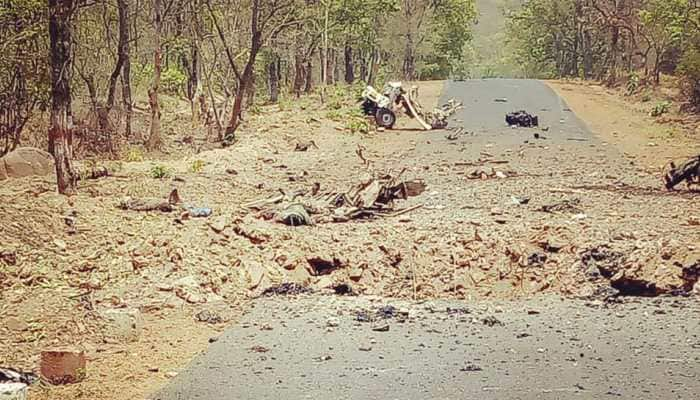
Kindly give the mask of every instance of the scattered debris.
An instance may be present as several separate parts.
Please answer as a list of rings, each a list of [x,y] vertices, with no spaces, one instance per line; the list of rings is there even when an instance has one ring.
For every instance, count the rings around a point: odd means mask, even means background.
[[[511,196],[511,201],[512,199],[513,204],[518,205],[526,205],[530,203],[530,197],[523,197]]]
[[[313,140],[309,140],[311,141],[296,144],[294,151],[299,152],[305,152],[309,150],[309,149],[313,147],[314,148],[319,149],[319,148]]]
[[[509,126],[531,127],[535,127],[539,125],[539,120],[537,116],[530,114],[523,110],[518,111],[506,114],[505,120]]]
[[[483,369],[475,364],[469,363],[468,364],[461,368],[460,369],[461,372],[478,372],[483,371]]]
[[[600,275],[604,277],[609,278],[619,271],[624,260],[624,254],[617,251],[613,251],[608,245],[601,245],[585,250],[581,255],[581,260],[583,265],[586,269],[587,275],[592,278],[596,278]]]
[[[549,213],[561,213],[582,214],[583,210],[579,207],[581,203],[580,199],[575,199],[569,200],[567,199],[560,202],[554,204],[541,206],[537,211]]]
[[[264,290],[261,295],[264,296],[290,296],[309,293],[313,291],[309,288],[296,283],[290,283],[288,282],[277,285],[272,286]]]
[[[342,283],[332,287],[336,295],[340,295],[341,296],[345,295],[350,296],[355,295],[355,293],[351,285],[347,283]]]
[[[500,179],[504,179],[510,177],[512,173],[507,173],[502,171],[498,171],[492,167],[479,167],[469,172],[466,176],[467,179],[473,180],[478,179],[485,180],[497,178]]]
[[[400,180],[400,173],[396,178],[389,175],[376,178],[370,178],[355,186],[343,193],[331,192],[319,192],[315,195],[309,195],[305,192],[295,192],[290,195],[284,194],[270,198],[256,201],[243,205],[247,207],[272,207],[264,211],[259,215],[276,215],[276,220],[291,226],[312,225],[318,222],[345,222],[355,219],[379,217],[394,217],[418,209],[421,205],[402,210],[395,211],[392,204],[398,200],[403,200],[420,195],[426,190],[427,186],[423,180]],[[316,214],[316,218],[311,217]]]
[[[31,385],[38,381],[39,377],[35,374],[30,372],[23,372],[12,368],[0,367],[0,383],[22,383],[27,385]]]
[[[699,155],[686,161],[677,167],[674,162],[670,162],[664,169],[664,178],[665,186],[667,190],[672,190],[679,184],[685,181],[689,190],[693,186],[700,186],[700,155]]]
[[[491,327],[498,326],[504,326],[504,323],[497,319],[497,318],[493,316],[489,316],[482,319],[482,323],[487,326]]]
[[[320,256],[317,255],[306,258],[310,268],[310,273],[314,276],[328,275],[337,269],[341,268],[345,266],[345,262],[335,257],[329,256]]]
[[[189,217],[196,218],[206,218],[212,215],[213,211],[211,208],[203,207],[186,207],[185,209]]]
[[[458,128],[452,129],[450,133],[444,137],[449,141],[454,141],[458,139],[458,138],[467,134],[468,133],[464,128],[460,127]]]
[[[407,310],[397,310],[394,306],[390,305],[386,305],[381,307],[372,313],[365,310],[359,311],[356,315],[356,320],[359,322],[374,322],[380,320],[395,319],[399,322],[403,322],[407,319],[409,314]]]
[[[447,307],[445,312],[449,315],[461,315],[470,314],[471,312],[468,308],[464,307],[456,308],[451,307]]]
[[[536,252],[528,256],[527,262],[527,266],[532,267],[540,267],[544,265],[548,258],[546,254]]]
[[[199,322],[207,323],[212,324],[219,324],[224,322],[222,317],[216,313],[208,310],[202,310],[195,315],[195,320]]]
[[[168,198],[169,199],[143,198],[135,198],[127,197],[123,199],[118,203],[117,207],[124,210],[138,211],[143,212],[151,211],[172,212],[177,204],[181,203],[177,188],[172,190]]]
[[[303,205],[298,203],[296,204],[291,204],[283,210],[278,213],[277,218],[279,221],[287,225],[292,226],[313,225],[314,223]]]
[[[251,347],[250,351],[257,353],[265,353],[270,351],[270,349],[266,347],[260,345],[256,345],[252,347]]]

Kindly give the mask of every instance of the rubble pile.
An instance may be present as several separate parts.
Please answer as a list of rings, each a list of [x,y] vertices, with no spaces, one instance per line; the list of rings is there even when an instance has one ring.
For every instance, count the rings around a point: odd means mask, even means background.
[[[397,176],[385,175],[366,179],[343,192],[329,192],[321,193],[316,186],[310,193],[304,193],[296,192],[292,194],[286,194],[248,204],[249,208],[259,208],[261,218],[269,220],[273,219],[290,226],[313,225],[317,223],[347,222],[351,220],[368,218],[397,216],[418,209],[421,205],[399,210],[395,209],[394,205],[396,201],[418,196],[426,190],[426,184],[421,180],[402,180],[401,173]]]

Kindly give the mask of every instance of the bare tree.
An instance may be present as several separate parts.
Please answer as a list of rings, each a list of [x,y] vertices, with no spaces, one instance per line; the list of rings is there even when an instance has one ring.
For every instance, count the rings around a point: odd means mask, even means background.
[[[70,76],[72,69],[72,32],[71,19],[73,12],[73,0],[49,0],[49,24],[52,97],[51,118],[49,132],[49,148],[55,159],[58,193],[70,195],[75,192],[77,184],[77,177],[72,164],[72,121]]]
[[[162,67],[162,46],[161,42],[162,28],[162,4],[161,0],[154,0],[153,6],[154,16],[153,22],[154,26],[154,68],[152,84],[148,91],[149,103],[151,114],[151,120],[149,136],[147,143],[147,148],[151,150],[157,149],[161,146],[162,142],[160,124],[160,109],[158,95],[160,87]]]

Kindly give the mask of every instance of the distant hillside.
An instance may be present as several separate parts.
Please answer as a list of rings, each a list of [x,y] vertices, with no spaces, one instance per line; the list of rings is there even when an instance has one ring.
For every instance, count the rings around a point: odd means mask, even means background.
[[[468,70],[473,78],[485,77],[513,77],[518,75],[518,68],[505,45],[506,38],[505,31],[506,20],[504,14],[504,9],[514,8],[521,4],[523,0],[476,0],[477,8],[479,15],[478,23],[474,26],[474,38],[471,50],[467,57],[469,61]]]

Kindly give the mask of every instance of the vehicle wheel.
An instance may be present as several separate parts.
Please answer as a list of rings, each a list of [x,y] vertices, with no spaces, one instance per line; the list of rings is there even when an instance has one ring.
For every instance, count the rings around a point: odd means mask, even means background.
[[[393,111],[386,108],[379,108],[376,113],[375,119],[378,126],[390,129],[393,127],[396,121],[396,116]]]

